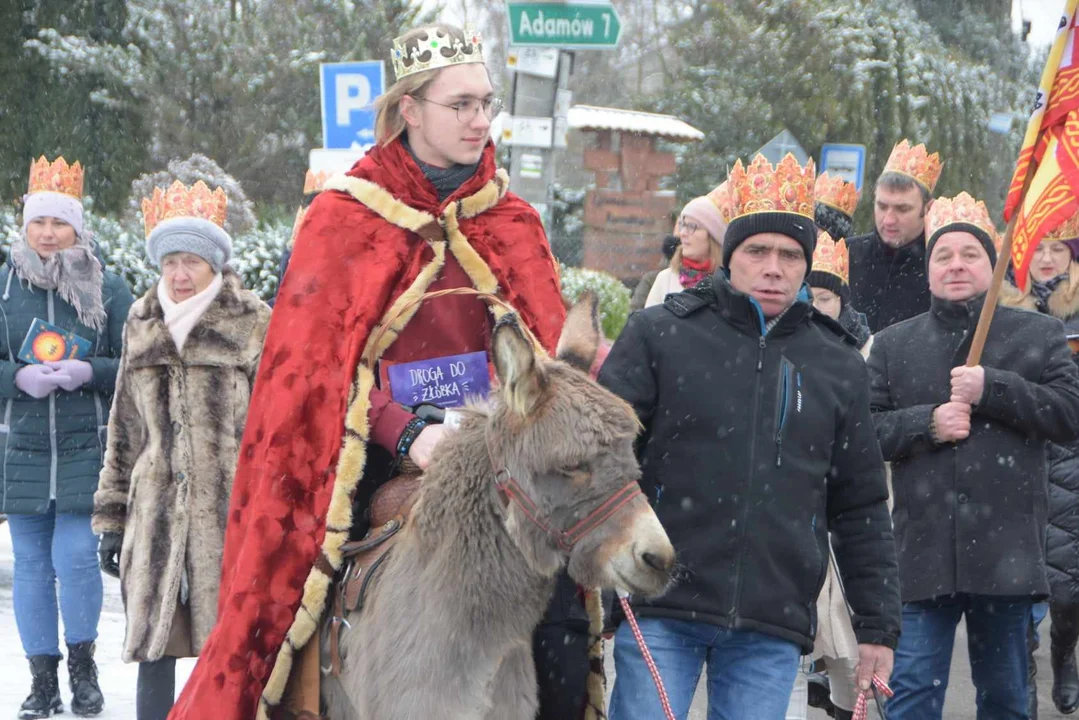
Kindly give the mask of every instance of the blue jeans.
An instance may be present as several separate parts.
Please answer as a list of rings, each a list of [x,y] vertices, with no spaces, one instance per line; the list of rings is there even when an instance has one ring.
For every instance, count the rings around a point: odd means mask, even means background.
[[[753,631],[728,629],[705,623],[653,617],[639,619],[641,631],[662,678],[675,716],[682,719],[687,717],[704,663],[708,665],[709,720],[784,720],[799,665],[800,648],[791,642]],[[663,717],[662,707],[652,678],[627,622],[623,621],[615,636],[614,654],[616,677],[609,709],[609,720],[652,720]]]
[[[57,578],[60,586],[59,611],[63,617],[66,643],[71,644],[96,640],[103,599],[103,585],[97,557],[97,538],[91,530],[89,515],[57,514],[53,503],[46,513],[37,515],[17,514],[8,516],[14,554],[14,574],[13,601],[17,626],[26,656],[60,655],[58,629]]]
[[[896,695],[887,705],[889,720],[932,720],[941,718],[953,652],[955,629],[960,619],[965,616],[972,678],[976,688],[977,720],[1027,720],[1027,670],[1028,668],[1027,635],[1032,615],[1032,600],[1021,598],[1009,598],[961,593],[918,602],[904,603],[902,632],[896,652],[891,686]]]

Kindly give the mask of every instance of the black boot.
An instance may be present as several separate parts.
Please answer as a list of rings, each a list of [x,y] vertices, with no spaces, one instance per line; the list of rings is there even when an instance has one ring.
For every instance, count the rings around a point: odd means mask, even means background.
[[[1051,663],[1053,675],[1052,699],[1058,711],[1064,714],[1074,713],[1079,707],[1079,673],[1077,669],[1074,644],[1069,646],[1060,646],[1054,638],[1051,643]]]
[[[32,679],[32,686],[30,695],[22,705],[17,717],[21,720],[34,720],[42,718],[48,718],[55,714],[63,713],[64,709],[59,690],[58,674],[59,656],[47,655],[29,657]]]
[[[72,712],[77,716],[83,717],[96,715],[102,712],[104,705],[104,700],[98,682],[96,665],[93,658],[95,649],[92,641],[67,646],[69,650],[68,665],[70,686],[73,694],[71,704]]]

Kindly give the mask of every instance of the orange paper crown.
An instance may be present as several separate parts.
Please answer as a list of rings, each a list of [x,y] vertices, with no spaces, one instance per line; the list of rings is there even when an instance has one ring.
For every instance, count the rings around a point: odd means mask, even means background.
[[[844,285],[849,284],[849,252],[845,240],[841,239],[837,242],[825,231],[819,231],[812,261],[812,271],[830,273],[838,277]]]
[[[911,178],[924,188],[931,193],[939,180],[943,164],[938,153],[929,153],[923,143],[912,147],[906,138],[895,146],[884,168],[884,172],[895,172]]]
[[[64,194],[81,200],[83,191],[84,171],[81,165],[78,161],[69,166],[64,158],[60,157],[51,163],[42,155],[38,160],[32,162],[30,168],[28,194],[43,192],[52,192]]]
[[[775,168],[763,155],[757,154],[746,169],[738,159],[730,172],[727,183],[732,205],[731,220],[755,213],[766,212],[782,212],[803,215],[812,221],[814,217],[814,194],[815,166],[811,158],[803,169],[792,154],[788,153]]]
[[[831,176],[826,172],[822,172],[817,179],[814,190],[816,202],[825,204],[852,218],[855,212],[859,199],[859,193],[854,183],[848,182],[837,176]]]
[[[939,198],[934,201],[926,216],[926,237],[928,241],[941,230],[951,225],[963,224],[975,227],[986,233],[995,245],[999,245],[995,227],[984,202],[977,200],[965,192],[961,193],[953,198]]]
[[[725,223],[729,223],[732,217],[733,211],[733,200],[728,186],[728,182],[725,181],[708,193],[707,197],[719,208],[722,218]]]
[[[223,190],[219,187],[212,192],[201,179],[189,188],[177,180],[166,191],[156,187],[151,197],[142,199],[145,232],[148,237],[158,224],[166,220],[181,217],[191,217],[205,219],[223,228],[226,218],[227,198]]]
[[[312,172],[311,170],[306,170],[303,194],[306,195],[313,193],[320,192],[331,175],[329,171]]]
[[[1077,212],[1053,230],[1045,235],[1042,241],[1059,241],[1070,240],[1079,238],[1079,212]]]

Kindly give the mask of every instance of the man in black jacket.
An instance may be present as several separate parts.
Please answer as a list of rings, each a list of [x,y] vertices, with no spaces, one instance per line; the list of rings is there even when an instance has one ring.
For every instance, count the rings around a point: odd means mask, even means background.
[[[872,429],[865,364],[838,325],[812,309],[804,285],[816,237],[813,215],[813,167],[801,168],[789,154],[775,169],[760,155],[746,169],[737,161],[729,178],[736,208],[724,240],[724,268],[699,286],[633,315],[601,370],[600,381],[633,405],[645,428],[639,445],[644,487],[679,554],[685,574],[661,600],[634,605],[677,717],[686,715],[704,662],[709,665],[709,702],[731,720],[782,720],[801,654],[811,650],[816,627],[815,601],[827,568],[829,528],[837,540],[836,555],[854,612],[853,625],[861,647],[860,684],[867,688],[873,673],[887,679],[899,630],[898,583],[883,464]],[[615,640],[616,682],[609,712],[612,720],[661,717],[660,706],[643,659],[624,622]]]
[[[903,636],[898,647],[889,716],[893,720],[941,718],[957,622],[965,616],[979,718],[1027,718],[1027,634],[1033,602],[1048,595],[1043,541],[1046,533],[1046,441],[1067,442],[1079,436],[1079,379],[1060,321],[1040,314],[1002,307],[996,310],[979,367],[963,367],[996,259],[994,229],[984,205],[964,193],[952,200],[939,198],[928,215],[928,279],[933,298],[930,311],[876,334],[869,362],[875,425],[885,459],[892,461],[895,523],[903,600]]]
[[[926,274],[924,232],[925,215],[932,203],[932,193],[943,166],[937,153],[929,154],[924,145],[912,146],[905,139],[895,147],[875,188],[874,211],[875,230],[871,233],[847,239],[850,255],[851,304],[866,315],[871,331],[875,333],[886,327],[924,312],[929,308],[930,300]]]

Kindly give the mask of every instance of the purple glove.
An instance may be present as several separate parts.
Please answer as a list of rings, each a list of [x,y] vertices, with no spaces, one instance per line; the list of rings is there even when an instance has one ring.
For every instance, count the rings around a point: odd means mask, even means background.
[[[37,399],[45,398],[59,387],[62,383],[71,382],[71,377],[46,365],[32,364],[18,370],[15,377],[15,386],[25,393]]]
[[[57,384],[64,390],[70,392],[76,390],[92,380],[93,374],[92,366],[87,361],[72,359],[44,363],[66,379],[58,380]]]

